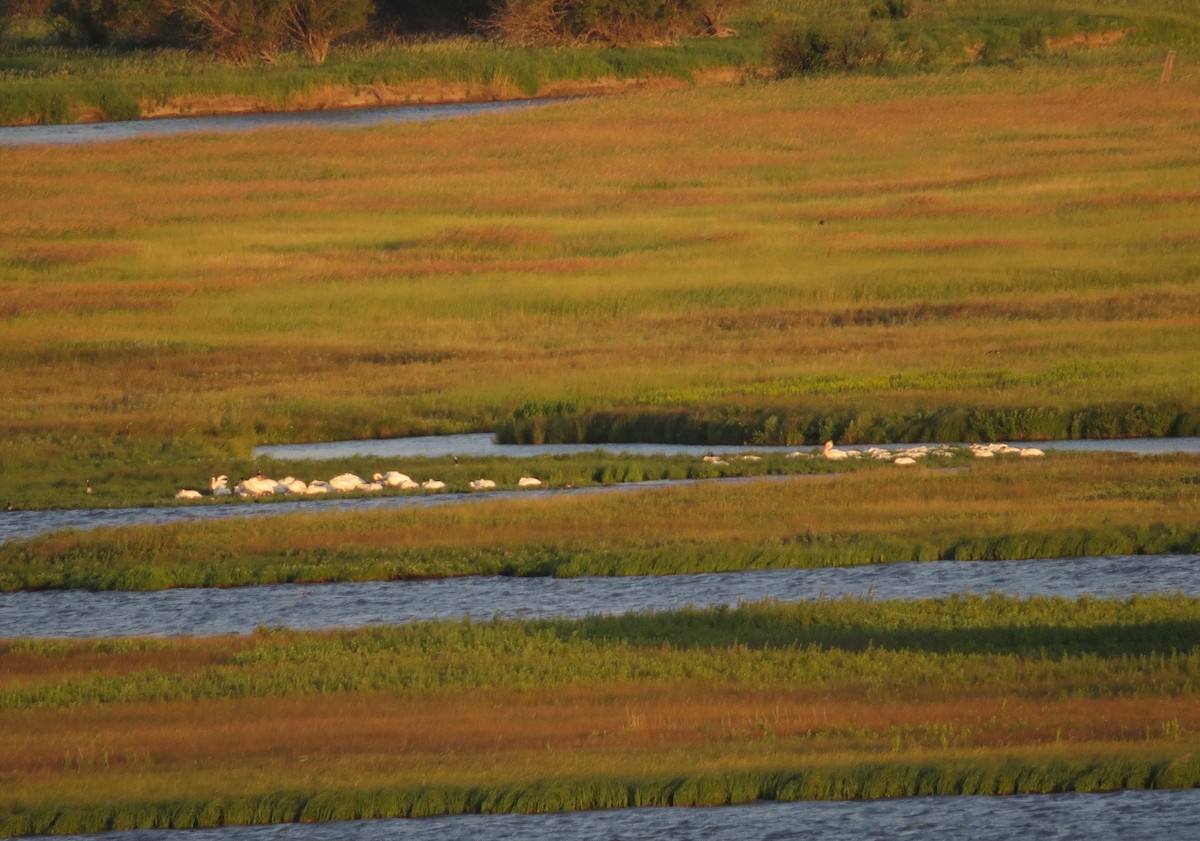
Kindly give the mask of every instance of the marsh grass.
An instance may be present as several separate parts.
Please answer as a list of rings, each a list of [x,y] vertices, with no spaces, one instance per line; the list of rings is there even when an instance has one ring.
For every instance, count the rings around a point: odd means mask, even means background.
[[[203,480],[265,443],[498,430],[515,439],[616,440],[638,437],[793,444],[825,440],[1182,435],[1197,431],[1197,240],[1195,83],[1183,68],[1171,85],[1158,85],[1163,32],[1138,30],[1098,59],[908,75],[857,76],[630,94],[466,121],[330,132],[305,129],[6,151],[0,186],[0,306],[6,337],[0,360],[9,399],[0,404],[0,499],[75,505],[81,470],[106,476],[106,493],[134,481],[140,468],[172,493],[195,470]],[[987,17],[998,5],[954,4]],[[1187,9],[1171,8],[1184,30]]]
[[[1197,781],[1195,692],[1197,600],[1180,596],[1114,600],[1014,599],[993,594],[897,604],[848,599],[798,605],[771,604],[570,621],[439,622],[317,634],[265,628],[248,637],[67,641],[10,640],[0,643],[0,722],[22,722],[0,730],[7,768],[0,826],[9,834],[495,811],[521,812],[647,805],[715,805],[759,799],[826,799],[931,794],[994,794],[1194,785]]]
[[[830,468],[824,459],[759,461],[760,477],[738,482],[648,488],[607,495],[529,493],[506,499],[475,498],[473,504],[370,512],[340,512],[63,533],[0,545],[0,589],[138,589],[480,575],[640,575],[938,560],[985,560],[1195,552],[1200,546],[1194,515],[1200,491],[1196,456],[1146,458],[1114,454],[1057,454],[1044,460],[1017,460],[904,470],[888,464]],[[460,483],[480,474],[470,465],[459,465]],[[664,460],[682,470],[698,461]],[[801,470],[786,479],[771,473]],[[700,472],[726,469],[704,464]]]

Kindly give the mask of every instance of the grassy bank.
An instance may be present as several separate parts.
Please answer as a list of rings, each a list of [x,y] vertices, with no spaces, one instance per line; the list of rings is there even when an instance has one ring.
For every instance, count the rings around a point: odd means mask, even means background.
[[[638,805],[715,805],[760,799],[841,798],[925,794],[1038,792],[1197,785],[1196,600],[1182,597],[1071,601],[990,596],[899,604],[854,600],[550,622],[451,622],[334,633],[264,631],[242,638],[0,642],[0,743],[6,757],[0,827],[7,834],[493,811],[525,812]]]
[[[692,83],[705,78],[774,75],[787,65],[777,57],[779,39],[812,29],[829,38],[856,27],[869,29],[882,56],[856,68],[862,73],[919,74],[1011,65],[1101,65],[1125,67],[1150,61],[1160,65],[1167,49],[1189,53],[1200,44],[1200,18],[1187,0],[1050,4],[1039,0],[948,2],[936,0],[919,4],[908,15],[892,20],[869,19],[864,0],[831,0],[816,10],[801,1],[743,3],[729,20],[731,38],[690,38],[647,46],[511,48],[476,37],[361,41],[336,47],[326,64],[314,65],[298,53],[281,52],[274,65],[242,67],[196,52],[179,49],[66,48],[55,43],[51,24],[19,19],[0,40],[0,77],[6,82],[0,101],[0,123],[47,123],[245,111],[269,111],[541,96],[618,89],[631,85]]]
[[[1200,551],[1198,461],[1194,456],[1147,458],[1100,453],[970,464],[960,469],[863,465],[838,471],[734,483],[706,483],[602,495],[539,495],[428,509],[318,514],[65,533],[0,546],[0,589],[140,589],[477,575],[634,575],[842,565],[935,559],[979,560]]]

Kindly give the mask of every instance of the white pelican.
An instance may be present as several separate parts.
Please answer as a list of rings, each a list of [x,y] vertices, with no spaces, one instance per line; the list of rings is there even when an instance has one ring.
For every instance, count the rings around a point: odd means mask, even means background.
[[[518,481],[517,486],[521,488],[538,487],[542,485],[541,480],[533,477],[521,477]]]
[[[330,479],[328,483],[332,490],[341,491],[351,491],[360,489],[365,483],[361,477],[351,473],[344,473]]]
[[[220,476],[210,477],[210,485],[213,495],[230,495],[231,492],[227,485],[228,478],[225,474]]]
[[[1023,448],[1019,450],[1019,455],[1022,457],[1041,457],[1045,455],[1044,451],[1035,447],[1030,447],[1028,448]]]
[[[488,490],[496,488],[496,482],[489,479],[482,478],[472,481],[468,484],[472,490]]]
[[[427,490],[440,490],[446,488],[446,483],[442,481],[430,478],[420,485]]]
[[[851,455],[848,451],[835,448],[832,440],[827,440],[823,447],[823,455],[826,459],[833,460],[842,460],[847,458]]]
[[[288,476],[278,482],[279,486],[283,488],[285,492],[296,494],[307,494],[307,485],[301,480]]]
[[[903,455],[893,460],[892,464],[899,465],[911,465],[916,464],[916,459],[912,457]]]
[[[202,496],[199,491],[191,489],[180,489],[175,496],[176,499],[200,499]]]
[[[280,488],[279,483],[272,479],[260,475],[244,479],[235,487],[235,493],[241,496],[258,496],[264,494],[272,494],[278,492]]]
[[[408,475],[392,470],[382,474],[376,472],[373,476],[373,481],[380,482],[392,487],[398,487],[412,481]]]

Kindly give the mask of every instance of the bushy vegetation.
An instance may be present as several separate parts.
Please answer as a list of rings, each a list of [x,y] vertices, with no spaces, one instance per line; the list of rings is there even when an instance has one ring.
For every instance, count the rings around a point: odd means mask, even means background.
[[[749,5],[750,0],[506,0],[498,5],[482,27],[505,43],[518,46],[568,45],[585,43],[620,44],[660,42],[685,36],[734,34],[723,23],[737,8]]]
[[[684,444],[815,445],[831,438],[847,443],[890,441],[916,442],[1092,439],[1193,436],[1200,435],[1200,412],[1178,405],[1097,405],[1075,408],[1009,409],[953,406],[925,411],[897,413],[875,410],[799,413],[786,408],[708,407],[696,410],[633,407],[610,410],[588,409],[560,401],[524,404],[495,426],[498,441],[517,444],[663,441]],[[841,385],[830,382],[830,391]],[[848,381],[841,387],[854,388]]]
[[[475,0],[438,4],[416,0],[85,0],[0,0],[0,22],[8,23],[17,17],[46,24],[64,44],[93,47],[192,47],[241,65],[256,61],[274,65],[287,45],[299,48],[313,63],[323,64],[334,41],[350,35],[382,37],[397,34],[484,31],[507,43],[522,46],[549,46],[597,41],[612,44],[635,44],[684,35],[725,34],[723,21],[739,0],[505,0],[493,4]]]

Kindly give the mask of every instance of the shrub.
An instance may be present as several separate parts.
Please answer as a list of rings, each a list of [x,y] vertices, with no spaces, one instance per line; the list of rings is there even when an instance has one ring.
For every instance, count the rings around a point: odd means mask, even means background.
[[[731,10],[745,0],[501,0],[481,28],[500,41],[516,46],[581,43],[625,44],[650,42],[687,35],[705,34],[720,35],[732,33],[723,23]]]
[[[92,46],[113,45],[170,45],[183,43],[187,35],[185,21],[179,6],[172,0],[62,0],[54,0],[49,11],[60,39],[67,43]]]
[[[882,66],[886,63],[893,46],[893,38],[891,32],[873,21],[868,20],[840,26],[810,25],[804,29],[780,36],[776,41],[774,49],[774,64],[778,75],[785,77]]]
[[[877,0],[871,6],[869,10],[870,17],[878,19],[891,19],[896,20],[908,18],[911,10],[911,3],[907,0]]]

